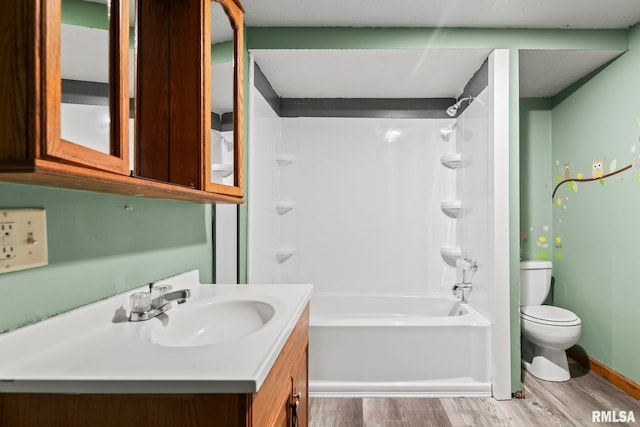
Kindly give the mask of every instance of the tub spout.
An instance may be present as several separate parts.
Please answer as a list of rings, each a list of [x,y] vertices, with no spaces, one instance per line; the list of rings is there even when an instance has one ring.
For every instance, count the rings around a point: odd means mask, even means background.
[[[462,271],[462,282],[454,284],[452,288],[453,295],[460,295],[462,302],[466,302],[466,297],[469,295],[465,292],[471,292],[472,287],[471,280],[472,275],[478,270],[478,265],[477,261],[472,260],[466,257],[463,261],[458,261],[458,266]]]
[[[452,293],[455,295],[459,295],[461,299],[461,302],[467,302],[466,297],[467,296],[466,292],[470,292],[472,288],[472,287],[471,283],[457,283],[453,285],[452,289]]]

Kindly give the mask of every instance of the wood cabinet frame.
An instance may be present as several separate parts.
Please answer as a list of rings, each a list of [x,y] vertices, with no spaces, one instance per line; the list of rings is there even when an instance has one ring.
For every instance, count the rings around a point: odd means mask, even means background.
[[[62,84],[60,59],[61,49],[61,16],[62,0],[47,0],[42,3],[40,22],[43,47],[40,57],[43,96],[41,102],[43,138],[40,143],[40,157],[54,159],[126,175],[129,175],[128,130],[129,104],[128,75],[129,17],[129,0],[111,0],[111,16],[109,24],[109,107],[111,123],[110,130],[110,154],[100,152],[61,138],[61,114]]]
[[[203,60],[202,64],[203,86],[203,110],[206,114],[203,121],[204,149],[203,178],[205,191],[242,197],[244,189],[243,157],[244,123],[244,35],[243,10],[239,3],[233,0],[203,0],[204,19],[202,34]],[[208,113],[211,103],[211,85],[210,78],[211,56],[211,25],[209,17],[211,12],[211,1],[219,3],[227,15],[234,32],[234,129],[233,133],[234,161],[234,185],[230,186],[211,182],[211,138],[210,134],[211,124],[211,117]]]

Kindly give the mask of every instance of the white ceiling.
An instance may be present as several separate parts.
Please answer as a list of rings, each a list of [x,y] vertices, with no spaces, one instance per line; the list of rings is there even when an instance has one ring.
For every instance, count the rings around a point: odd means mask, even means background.
[[[366,50],[253,50],[252,55],[278,95],[289,98],[436,98],[460,96],[466,84],[488,56],[491,49],[438,49],[432,50],[410,49],[381,50],[370,49]],[[520,54],[520,97],[551,97],[622,53],[618,50],[576,51],[522,50]]]
[[[520,63],[520,97],[551,97],[586,75],[620,55],[624,51],[612,50],[584,51],[557,50],[522,50],[519,55]]]
[[[107,31],[98,29],[62,24],[61,29],[61,75],[63,79],[108,83],[109,57],[108,52],[109,40]],[[135,93],[135,55],[133,49],[129,49],[129,96],[133,97]]]
[[[233,62],[222,62],[224,63],[213,64],[211,68],[211,111],[215,112],[219,114],[233,111],[233,96],[234,90],[233,75]]]
[[[245,11],[245,22],[247,26],[362,26],[441,27],[528,28],[627,28],[640,21],[640,1],[636,0],[366,0],[241,0]]]
[[[91,81],[95,82],[108,83],[109,75],[109,41],[108,32],[104,30],[93,29],[79,26],[62,24],[61,29],[61,70],[62,78],[67,79]]]
[[[443,27],[500,28],[595,28],[599,29],[628,28],[640,21],[640,0],[441,0],[437,1],[415,0],[242,0],[247,26]],[[301,97],[367,96],[380,98],[393,92],[398,98],[402,94],[420,94],[431,97],[460,95],[461,76],[475,72],[473,54],[456,55],[449,51],[426,54],[416,51],[407,50],[379,55],[374,51],[367,52],[275,51],[255,52],[258,63],[280,96]],[[522,97],[553,96],[574,82],[619,55],[624,51],[583,51],[523,51],[521,55],[520,91]]]
[[[282,97],[301,98],[445,98],[458,96],[475,71],[477,71],[490,53],[490,49],[445,49],[435,50],[415,49],[375,50],[256,50],[252,51],[256,61],[276,92]]]
[[[232,40],[234,35],[233,29],[231,26],[230,21],[220,3],[212,2],[210,10],[211,36],[211,40],[212,44]]]

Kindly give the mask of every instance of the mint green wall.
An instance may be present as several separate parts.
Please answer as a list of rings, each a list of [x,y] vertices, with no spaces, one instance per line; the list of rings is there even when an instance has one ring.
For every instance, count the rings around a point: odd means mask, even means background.
[[[553,173],[557,168],[552,168],[552,142],[551,111],[552,107],[550,99],[536,99],[529,98],[520,100],[520,249],[522,259],[540,259],[551,260],[553,256],[553,238],[552,209],[550,196],[554,186]]]
[[[199,269],[201,282],[212,282],[213,254],[211,236],[212,211],[210,206],[180,202],[100,194],[88,192],[23,185],[0,183],[0,208],[21,208],[32,207],[45,208],[47,212],[49,266],[16,272],[0,274],[0,332],[14,329],[145,284],[158,279],[193,269]],[[78,0],[64,0],[62,8],[63,23],[106,29],[108,25],[106,5]]]
[[[640,323],[640,311],[633,306],[640,298],[639,276],[637,271],[640,228],[638,221],[640,210],[640,186],[637,163],[640,153],[640,28],[637,24],[630,33],[629,51],[556,106],[552,110],[553,131],[552,164],[569,162],[572,178],[581,172],[585,178],[591,177],[592,162],[602,159],[608,174],[611,162],[616,159],[618,169],[632,163],[632,169],[604,180],[602,186],[598,181],[578,183],[577,192],[563,184],[556,196],[562,200],[562,206],[554,205],[552,209],[554,233],[562,239],[562,260],[554,259],[555,293],[555,304],[573,310],[582,320],[582,334],[579,343],[591,356],[636,382],[640,383],[640,340],[637,328]]]
[[[97,3],[85,0],[62,0],[61,20],[65,24],[108,30],[109,27],[108,10],[106,4]],[[135,40],[136,34],[135,29],[132,25],[129,29],[129,45],[131,49],[135,48]]]
[[[445,48],[503,48],[528,49],[625,49],[628,45],[628,30],[560,30],[514,29],[446,28],[394,28],[390,27],[362,28],[340,27],[248,27],[247,32],[247,48],[252,49],[342,49]]]
[[[318,27],[251,27],[246,29],[247,49],[329,49],[458,48],[509,48],[510,55],[510,220],[511,318],[512,345],[511,360],[512,391],[521,390],[520,371],[519,279],[519,272],[520,164],[519,123],[520,119],[519,100],[519,49],[626,49],[628,45],[628,30],[549,30],[515,29],[431,28],[376,28]],[[246,205],[241,207],[239,260],[240,264],[240,277],[245,278],[247,257],[246,248]]]
[[[214,64],[229,62],[233,60],[234,51],[233,53],[234,45],[233,41],[227,41],[211,45],[211,63]]]
[[[0,208],[46,208],[49,265],[29,270],[0,274],[0,332],[16,328],[128,290],[158,279],[193,269],[199,269],[201,282],[212,282],[211,206],[181,202],[166,201],[24,185],[0,183]]]
[[[102,4],[83,0],[62,0],[62,23],[81,26],[92,28],[105,29],[109,28],[109,13],[106,4]]]

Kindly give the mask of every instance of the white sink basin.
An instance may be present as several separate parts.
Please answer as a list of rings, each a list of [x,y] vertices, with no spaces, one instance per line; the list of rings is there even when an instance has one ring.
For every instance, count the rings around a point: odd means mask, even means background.
[[[221,301],[206,299],[192,304],[186,303],[166,312],[167,318],[155,325],[151,333],[151,342],[168,347],[195,347],[224,342],[247,336],[261,329],[273,318],[275,310],[272,305],[264,301],[239,299]]]

